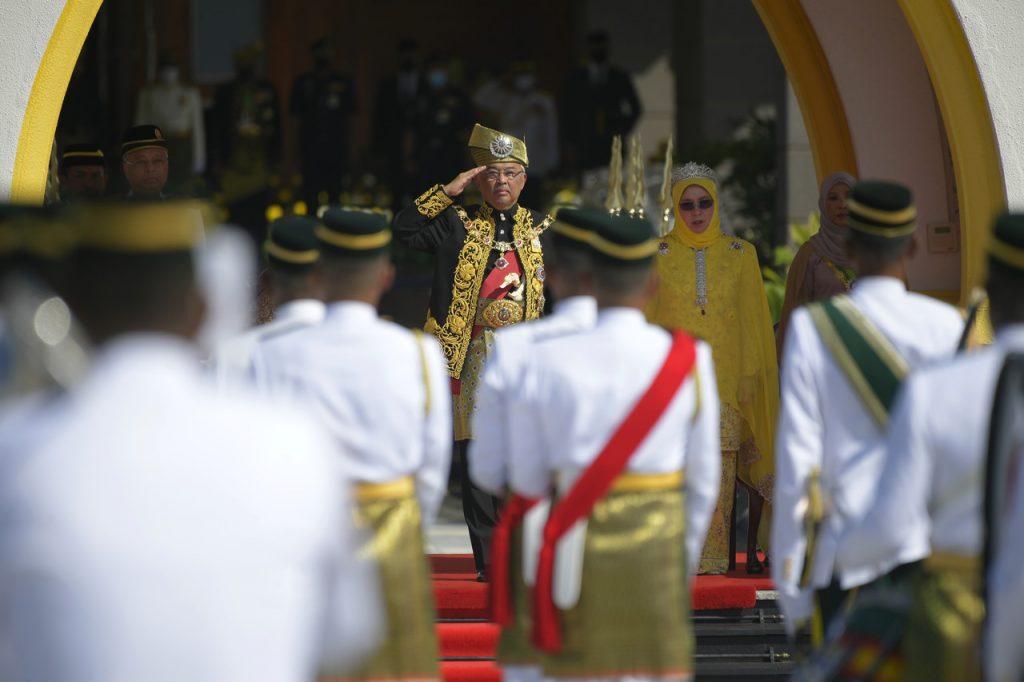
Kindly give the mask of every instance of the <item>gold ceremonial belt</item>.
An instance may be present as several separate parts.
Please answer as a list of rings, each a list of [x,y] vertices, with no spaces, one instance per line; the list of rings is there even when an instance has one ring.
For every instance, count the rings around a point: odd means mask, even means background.
[[[415,484],[411,475],[394,481],[382,483],[358,483],[355,488],[357,501],[362,502],[407,498],[413,496],[415,492]]]
[[[924,568],[936,571],[951,571],[957,573],[973,573],[980,574],[981,568],[981,557],[974,555],[964,555],[948,552],[938,551],[934,552],[923,560]]]
[[[682,470],[659,474],[635,473],[623,474],[616,478],[611,488],[611,492],[638,492],[659,491],[681,489],[685,479],[684,473]]]
[[[474,324],[492,328],[498,328],[523,321],[524,315],[524,307],[522,303],[506,298],[501,299],[479,298],[477,302],[476,315]]]

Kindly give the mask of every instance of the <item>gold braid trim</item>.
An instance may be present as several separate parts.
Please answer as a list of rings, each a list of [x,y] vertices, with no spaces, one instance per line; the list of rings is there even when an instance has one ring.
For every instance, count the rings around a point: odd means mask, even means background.
[[[493,244],[496,227],[491,207],[484,203],[473,220],[461,206],[454,207],[468,234],[458,256],[453,278],[452,299],[444,325],[436,328],[435,333],[447,358],[449,375],[459,379],[469,346],[479,293],[481,289],[489,253]],[[527,286],[525,320],[539,318],[544,303],[543,284],[543,260],[539,236],[554,221],[550,215],[535,228],[530,210],[520,206],[514,217],[513,234],[514,244],[522,264]]]
[[[435,184],[415,200],[415,205],[419,213],[430,219],[436,218],[440,214],[449,207],[453,205],[453,201],[443,190],[443,186],[439,184]]]

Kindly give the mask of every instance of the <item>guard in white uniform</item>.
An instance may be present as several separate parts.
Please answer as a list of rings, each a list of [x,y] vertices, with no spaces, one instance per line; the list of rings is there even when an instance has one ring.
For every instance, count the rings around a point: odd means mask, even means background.
[[[539,320],[496,330],[493,349],[487,359],[476,399],[477,410],[473,415],[472,432],[478,435],[469,448],[469,472],[477,486],[497,496],[505,496],[509,463],[521,450],[518,441],[521,432],[533,428],[518,409],[520,381],[531,364],[537,343],[591,329],[596,321],[597,304],[592,292],[590,246],[590,231],[586,223],[576,226],[575,209],[564,209],[558,214],[561,218],[545,235],[547,282],[557,301],[551,315]],[[522,579],[522,519],[534,502],[521,498],[507,498],[492,540],[491,571],[491,589],[492,615],[502,627],[497,656],[506,682],[540,681],[540,668],[536,665],[537,655],[529,644],[530,601],[528,588]]]
[[[517,407],[534,426],[524,433],[510,464],[510,487],[515,494],[534,499],[559,490],[542,535],[536,567],[532,642],[548,654],[542,660],[545,677],[563,680],[684,680],[692,675],[692,635],[690,630],[689,589],[718,492],[720,457],[718,400],[710,347],[680,332],[670,333],[646,322],[642,309],[657,289],[652,267],[658,245],[648,220],[583,210],[576,218],[591,225],[598,318],[594,329],[535,343],[533,367],[524,378]],[[529,536],[523,540],[527,548],[539,540]]]
[[[1024,453],[1020,446],[1023,437],[1021,416],[1024,404],[1024,301],[1020,294],[1024,285],[1024,214],[1006,214],[998,219],[989,246],[989,267],[987,287],[991,303],[990,314],[996,333],[995,347],[977,353],[989,356],[993,367],[1008,357],[993,404],[984,500],[985,518],[990,524],[987,530],[987,617],[984,636],[985,679],[995,682],[1018,682],[1024,678],[1024,649],[1021,645],[1021,633],[1024,629],[1024,546],[1020,539],[1024,534]],[[978,374],[955,386],[957,390],[985,381],[985,374]]]
[[[222,386],[240,383],[250,383],[252,379],[252,352],[261,342],[321,323],[326,309],[323,300],[323,290],[318,268],[320,253],[314,230],[318,223],[316,219],[304,216],[290,216],[276,220],[270,225],[264,246],[267,268],[261,275],[261,288],[268,288],[274,317],[270,322],[253,327],[237,337],[224,342],[217,350],[213,362],[217,383]]]
[[[843,572],[882,564],[924,561],[913,581],[914,605],[910,613],[904,648],[906,680],[980,680],[979,634],[983,615],[981,560],[983,540],[983,494],[990,421],[997,381],[1007,352],[1024,351],[1020,325],[1024,319],[1015,317],[1023,274],[1001,259],[1005,249],[1013,249],[1011,240],[1024,240],[1024,217],[1006,215],[997,222],[990,257],[989,291],[992,298],[992,320],[996,327],[996,345],[931,368],[922,369],[907,381],[895,406],[886,447],[885,464],[873,499],[864,518],[849,527],[840,544],[838,563]]]
[[[324,434],[305,417],[240,394],[229,401],[204,382],[192,339],[202,320],[202,307],[193,278],[191,254],[197,239],[192,210],[171,205],[135,203],[132,207],[92,207],[80,219],[81,244],[71,274],[72,305],[98,350],[92,370],[80,384],[50,400],[0,437],[0,676],[9,681],[93,682],[265,680],[303,682],[319,674],[344,674],[373,647],[380,631],[379,597],[372,569],[357,562],[355,531],[345,513],[350,488]]]
[[[909,189],[891,182],[858,182],[851,197],[848,244],[858,275],[852,293],[798,309],[791,319],[782,362],[782,400],[776,452],[775,510],[772,532],[772,574],[790,632],[815,613],[811,637],[820,645],[827,622],[846,605],[846,590],[870,582],[899,564],[898,557],[884,556],[837,573],[833,571],[840,538],[850,522],[863,516],[872,498],[882,465],[889,410],[901,381],[911,369],[952,356],[964,324],[953,307],[905,290],[905,261],[912,254],[916,212]]]
[[[257,385],[302,402],[332,434],[336,453],[357,481],[358,517],[374,536],[363,549],[378,559],[387,604],[388,628],[387,641],[355,679],[437,679],[439,675],[433,598],[423,546],[422,525],[433,522],[445,492],[451,455],[451,414],[446,362],[436,341],[377,318],[376,306],[394,277],[388,254],[391,235],[386,218],[378,212],[334,208],[326,210],[315,230],[320,246],[327,311],[324,323],[265,341],[257,348],[253,360]]]

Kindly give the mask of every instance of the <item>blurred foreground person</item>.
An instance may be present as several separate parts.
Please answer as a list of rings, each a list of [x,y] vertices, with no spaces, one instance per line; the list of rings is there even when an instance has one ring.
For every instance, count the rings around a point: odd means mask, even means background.
[[[1019,293],[1024,282],[1024,262],[1014,264],[1013,252],[1024,247],[1024,216],[1005,215],[997,221],[989,250],[988,289],[996,335],[996,344],[910,376],[895,404],[883,468],[876,493],[865,517],[851,527],[841,540],[838,564],[845,571],[880,563],[903,565],[921,561],[910,581],[913,604],[909,612],[903,650],[906,680],[981,680],[980,633],[984,611],[982,591],[983,504],[988,430],[997,383],[1007,353],[1024,351],[1024,310]],[[1003,548],[1020,543],[1007,537]]]
[[[592,211],[588,220],[593,229],[595,292],[599,310],[596,325],[586,332],[538,342],[517,408],[534,427],[522,435],[522,446],[511,461],[510,487],[516,495],[537,499],[557,490],[547,521],[540,536],[526,531],[524,546],[540,547],[539,558],[526,566],[536,566],[532,642],[547,654],[542,661],[545,678],[561,680],[687,680],[692,677],[694,644],[689,609],[690,587],[718,491],[720,460],[718,404],[710,347],[680,331],[670,332],[645,322],[643,311],[658,285],[652,262],[659,245],[647,220]]]
[[[992,408],[985,496],[986,540],[985,554],[987,613],[984,636],[985,679],[995,682],[1018,682],[1024,678],[1024,649],[1021,645],[1021,633],[1024,629],[1024,548],[1024,464],[1021,447],[1024,406],[1024,299],[1020,294],[1024,285],[1024,214],[1006,214],[997,220],[993,237],[989,244],[988,289],[991,319],[997,330],[995,348],[977,351],[977,355],[988,359],[982,374],[971,376],[964,372],[964,383],[957,386],[958,390],[984,381],[995,372],[998,359],[1007,356],[995,393],[996,397]],[[965,396],[975,395],[977,391],[968,391]]]
[[[913,253],[916,211],[910,190],[901,184],[879,181],[858,182],[848,202],[848,247],[857,278],[851,293],[797,309],[792,316],[782,360],[782,402],[776,449],[775,512],[772,529],[772,577],[779,590],[779,600],[790,632],[812,618],[812,640],[820,647],[830,620],[848,608],[850,589],[870,583],[898,565],[898,556],[874,556],[854,567],[835,566],[842,536],[851,523],[865,515],[879,481],[885,455],[885,440],[896,392],[912,369],[953,356],[964,324],[956,309],[930,298],[908,292],[904,283],[907,261]]]
[[[264,341],[254,352],[253,365],[258,386],[303,405],[332,434],[335,456],[356,479],[357,517],[370,536],[362,551],[377,560],[387,608],[388,628],[385,642],[368,664],[348,679],[371,680],[438,680],[439,674],[434,603],[423,540],[423,525],[433,523],[446,489],[451,451],[451,418],[444,359],[436,341],[377,318],[379,299],[390,287],[395,273],[388,256],[391,235],[385,216],[377,212],[329,208],[315,229],[320,249],[327,312],[323,323]]]
[[[101,197],[106,193],[108,180],[106,163],[103,151],[98,145],[88,144],[73,144],[66,147],[60,159],[59,173],[61,201],[66,202],[81,199],[93,199]]]
[[[303,417],[240,394],[228,401],[203,381],[192,342],[205,308],[194,283],[193,252],[202,233],[198,210],[191,204],[135,202],[127,205],[87,207],[75,221],[79,244],[69,266],[70,304],[97,350],[89,375],[0,436],[0,680],[96,682],[265,680],[303,682],[319,674],[344,674],[373,645],[380,630],[377,589],[372,570],[356,560],[356,539],[347,515],[349,489],[325,436]]]
[[[320,323],[324,317],[323,289],[318,265],[320,260],[319,245],[314,233],[318,220],[305,216],[289,216],[278,219],[270,225],[263,247],[267,267],[260,276],[260,289],[269,291],[274,318],[270,321],[252,328],[220,345],[214,358],[215,374],[219,384],[248,383],[252,380],[252,352],[260,342]]]
[[[519,395],[528,365],[534,361],[537,343],[592,329],[598,312],[591,285],[590,225],[573,210],[563,209],[551,230],[546,244],[548,283],[557,300],[552,314],[542,319],[498,330],[495,335],[493,353],[487,360],[477,397],[477,408],[472,424],[474,432],[487,435],[472,442],[469,454],[469,471],[477,486],[498,496],[505,496],[510,462],[520,451],[519,436],[534,425],[519,421]],[[525,517],[545,513],[535,500],[513,496],[506,498],[493,539],[491,561],[491,591],[492,617],[503,627],[496,657],[507,682],[540,681],[539,657],[529,643],[531,593],[523,578],[522,524]]]

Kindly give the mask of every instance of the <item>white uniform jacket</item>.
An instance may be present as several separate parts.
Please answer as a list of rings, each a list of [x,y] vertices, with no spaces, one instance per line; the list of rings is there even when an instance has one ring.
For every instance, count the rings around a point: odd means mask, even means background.
[[[629,308],[602,309],[594,329],[538,343],[521,391],[524,414],[534,426],[522,433],[522,442],[510,464],[510,488],[519,495],[538,498],[548,493],[559,471],[584,469],[591,463],[651,383],[670,349],[671,337],[664,329],[647,323],[641,311]],[[686,547],[690,574],[695,571],[718,494],[720,471],[719,404],[710,347],[698,341],[695,366],[662,416],[627,463],[627,473],[666,473],[683,470],[686,478]]]
[[[444,358],[438,343],[428,335],[417,340],[414,334],[398,325],[378,319],[376,308],[366,303],[344,302],[329,304],[324,323],[265,341],[254,351],[253,366],[258,387],[303,403],[333,437],[336,452],[344,459],[346,468],[358,482],[383,483],[414,475],[424,526],[434,521],[446,489],[452,446],[450,386]]]
[[[155,334],[124,336],[102,348],[89,375],[68,393],[37,403],[35,415],[23,413],[0,428],[0,679],[12,682],[138,682],[259,680],[297,682],[311,679],[316,671],[350,667],[375,644],[381,630],[380,596],[373,567],[357,562],[358,539],[345,513],[350,487],[325,435],[311,420],[248,395],[225,396],[204,382],[196,355],[181,341]]]
[[[885,433],[878,428],[819,334],[807,310],[802,307],[793,313],[782,358],[781,407],[776,446],[776,471],[772,536],[772,574],[788,624],[794,624],[811,616],[810,591],[798,587],[806,545],[803,523],[808,478],[812,470],[818,469],[827,515],[818,535],[810,586],[817,590],[831,583],[839,540],[849,523],[863,516],[872,498],[884,460]],[[908,291],[899,279],[884,277],[859,278],[849,296],[854,305],[887,339],[912,369],[952,357],[964,323],[954,307]],[[846,588],[868,583],[896,565],[891,558],[841,573],[840,580]]]
[[[250,385],[253,379],[252,356],[255,349],[260,343],[294,331],[322,323],[326,309],[325,304],[319,300],[309,299],[299,299],[282,304],[275,312],[274,319],[264,324],[255,326],[234,338],[228,340],[219,345],[212,361],[216,383],[222,387],[240,384]]]
[[[469,457],[469,473],[480,488],[502,496],[507,482],[508,460],[520,449],[516,440],[521,430],[533,428],[530,424],[523,422],[519,394],[523,375],[535,358],[536,344],[541,341],[569,335],[592,328],[596,322],[597,312],[596,300],[588,296],[569,297],[558,303],[549,317],[500,329],[495,335],[493,349],[487,360],[476,398],[476,410],[473,416],[472,432],[477,436],[470,444]]]

